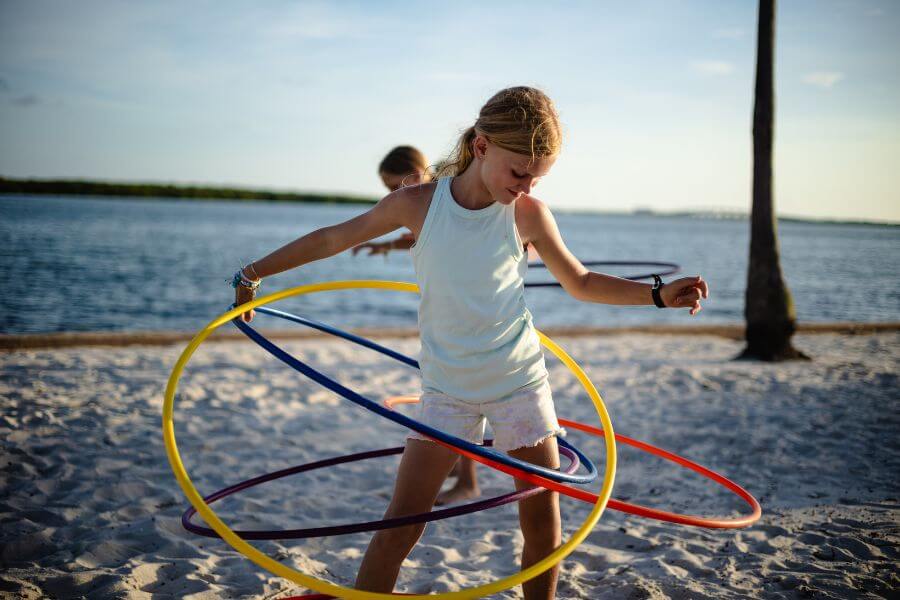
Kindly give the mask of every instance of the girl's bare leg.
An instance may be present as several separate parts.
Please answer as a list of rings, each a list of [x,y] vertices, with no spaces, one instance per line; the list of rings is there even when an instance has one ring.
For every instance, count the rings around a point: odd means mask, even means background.
[[[519,517],[524,539],[524,545],[521,566],[525,569],[548,555],[561,545],[561,525],[558,492],[545,492],[519,502]],[[558,468],[559,464],[558,446],[555,437],[550,437],[533,447],[521,448],[508,452],[513,457],[546,467]],[[550,600],[554,598],[559,574],[559,564],[523,584],[524,596],[526,600]],[[521,489],[532,484],[515,479],[516,489]]]
[[[449,504],[477,497],[481,494],[478,486],[475,461],[462,455],[451,473],[451,476],[456,475],[457,481],[453,487],[446,491],[439,494],[436,501],[437,505]]]
[[[430,511],[433,506],[436,496],[458,456],[455,452],[433,442],[414,439],[409,439],[406,444],[397,475],[393,497],[384,517],[390,518]],[[402,563],[424,531],[425,523],[378,531],[374,535],[365,553],[356,581],[356,589],[380,592],[392,592]]]

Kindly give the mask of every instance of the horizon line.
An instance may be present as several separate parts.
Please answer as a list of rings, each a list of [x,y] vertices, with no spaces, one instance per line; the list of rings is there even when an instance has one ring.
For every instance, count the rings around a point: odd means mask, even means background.
[[[322,190],[300,191],[296,189],[273,187],[263,188],[240,184],[188,183],[172,181],[96,179],[78,177],[56,178],[14,178],[0,175],[0,195],[47,196],[54,192],[8,192],[3,190],[2,183],[12,183],[48,185],[81,184],[105,186],[164,187],[177,189],[204,191],[226,191],[231,190],[245,194],[303,196],[338,199],[339,202],[374,204],[379,198],[345,192]],[[752,211],[729,207],[713,206],[704,206],[680,209],[664,210],[640,206],[628,209],[592,209],[581,207],[569,207],[563,205],[552,208],[554,212],[565,214],[586,214],[666,216],[676,217],[681,216],[722,219],[749,219]],[[900,226],[900,220],[838,217],[820,217],[778,212],[776,207],[776,218],[780,220],[809,222],[825,224],[849,224],[891,226]],[[194,198],[187,196],[167,195],[157,197],[163,199],[241,201],[271,201],[319,203],[334,203],[334,200],[254,198],[216,198],[212,196],[201,198]],[[155,196],[120,194],[60,193],[60,195],[135,198],[149,198]]]

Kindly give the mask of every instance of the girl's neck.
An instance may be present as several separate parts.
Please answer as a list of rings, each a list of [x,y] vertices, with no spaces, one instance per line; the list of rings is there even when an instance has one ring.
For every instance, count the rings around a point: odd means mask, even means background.
[[[458,204],[464,208],[471,210],[478,210],[486,208],[495,202],[490,193],[484,185],[478,173],[478,165],[473,161],[465,171],[451,180],[451,194]]]

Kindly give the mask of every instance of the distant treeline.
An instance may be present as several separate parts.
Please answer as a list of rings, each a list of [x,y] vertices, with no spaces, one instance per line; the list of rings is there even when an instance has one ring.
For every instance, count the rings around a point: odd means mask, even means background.
[[[73,180],[38,180],[10,179],[0,177],[0,193],[11,194],[107,196],[146,198],[176,198],[206,200],[226,200],[355,204],[373,204],[377,200],[370,198],[327,194],[299,193],[219,187],[206,187],[152,184],[106,183],[102,182]]]
[[[78,195],[143,198],[162,198],[204,200],[254,201],[313,203],[361,204],[370,205],[376,203],[378,199],[341,195],[285,192],[219,187],[208,187],[150,184],[109,183],[79,180],[46,180],[12,179],[0,177],[0,194],[51,195],[74,196]],[[641,207],[630,212],[610,212],[605,214],[629,214],[643,216],[681,217],[715,219],[748,220],[749,214],[729,209],[703,209],[681,212],[659,212]],[[817,219],[779,215],[779,221],[805,222],[823,224],[851,224],[898,227],[900,223],[875,222],[862,220],[832,219]],[[580,214],[603,214],[605,211],[593,211],[557,209],[561,213]]]

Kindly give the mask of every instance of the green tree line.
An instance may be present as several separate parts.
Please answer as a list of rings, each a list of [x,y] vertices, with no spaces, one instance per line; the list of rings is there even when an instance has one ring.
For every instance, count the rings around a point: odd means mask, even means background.
[[[14,179],[0,177],[0,193],[10,194],[109,196],[143,198],[172,198],[206,200],[222,200],[355,204],[373,204],[377,200],[370,198],[331,194],[301,193],[221,187],[191,186],[142,183],[113,183],[78,180],[48,180]]]

